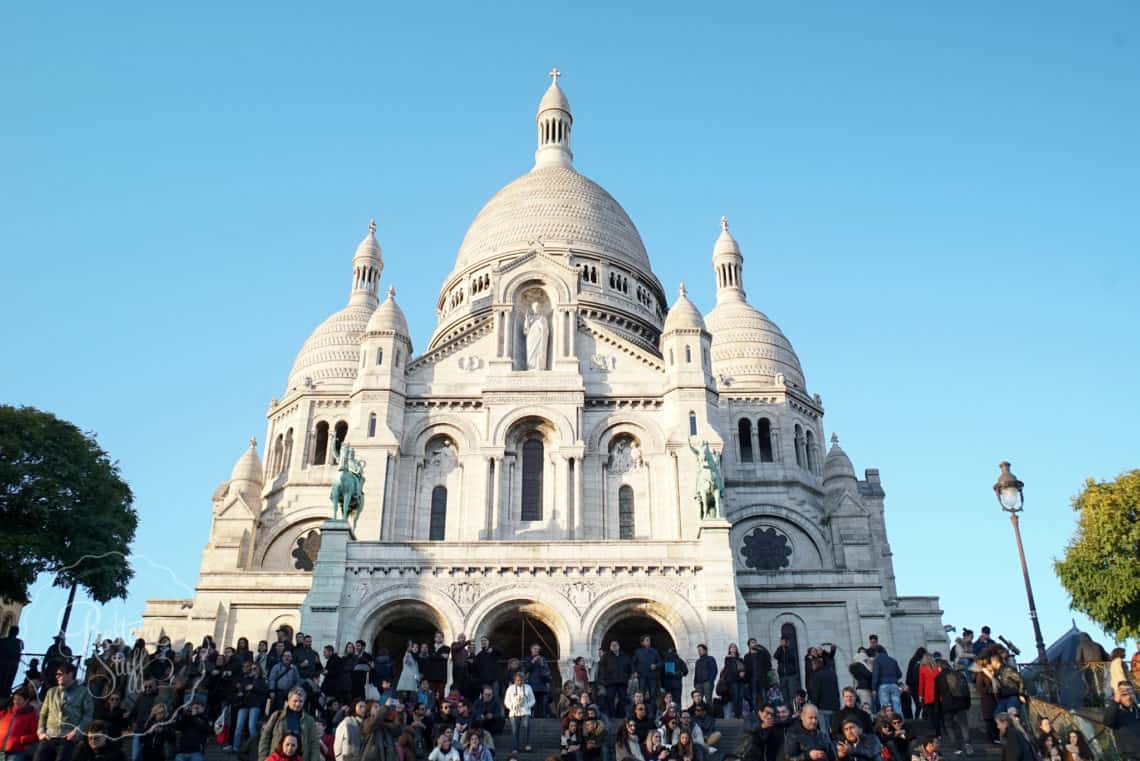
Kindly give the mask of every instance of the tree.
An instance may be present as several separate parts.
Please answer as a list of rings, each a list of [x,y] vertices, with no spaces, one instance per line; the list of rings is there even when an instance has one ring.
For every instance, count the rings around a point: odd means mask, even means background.
[[[97,603],[126,597],[127,585],[133,574],[127,557],[138,523],[130,487],[121,479],[118,466],[98,444],[93,434],[84,434],[75,425],[35,408],[0,405],[0,596],[21,603],[29,602],[28,589],[40,573],[53,573],[56,587],[81,586]]]
[[[1071,607],[1084,613],[1100,625],[1117,641],[1140,636],[1140,504],[1140,470],[1133,470],[1122,474],[1112,481],[1098,482],[1089,478],[1084,490],[1072,499],[1073,508],[1079,515],[1077,531],[1067,548],[1063,559],[1055,562],[1055,569],[1061,582],[1071,596]]]

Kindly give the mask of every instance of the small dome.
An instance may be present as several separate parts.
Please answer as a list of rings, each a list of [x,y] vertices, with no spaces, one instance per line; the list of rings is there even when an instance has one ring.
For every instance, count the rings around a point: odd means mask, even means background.
[[[247,449],[238,459],[233,468],[230,479],[231,483],[236,482],[248,482],[259,487],[263,485],[264,474],[263,467],[257,452],[257,442],[255,438],[251,438]]]
[[[405,316],[395,300],[395,288],[390,286],[388,290],[387,298],[373,313],[367,324],[366,333],[370,334],[390,332],[410,339],[408,326]]]
[[[375,237],[376,224],[373,219],[369,225],[369,231],[359,244],[355,252],[354,259],[373,257],[382,259],[382,253],[381,248]]]
[[[837,436],[833,433],[831,440],[831,448],[826,457],[823,470],[823,479],[824,483],[837,479],[846,478],[857,480],[854,468],[850,459],[843,449],[839,445]]]
[[[687,296],[685,287],[683,283],[679,287],[679,294],[677,299],[669,310],[664,324],[663,335],[678,330],[706,330],[705,323],[699,311]]]
[[[737,382],[752,378],[772,383],[777,375],[783,375],[787,383],[805,389],[806,385],[798,357],[789,341],[775,323],[744,300],[729,300],[718,304],[707,316],[706,323],[712,337],[711,348],[713,373],[731,378]]]
[[[319,386],[329,386],[349,389],[356,377],[360,359],[360,339],[374,310],[370,305],[351,302],[348,306],[333,314],[320,324],[305,342],[296,357],[288,382],[288,390],[306,387],[306,379]]]
[[[549,109],[558,109],[570,113],[571,111],[569,102],[564,92],[558,85],[556,78],[548,88],[541,99],[538,109],[538,114]]]
[[[714,245],[714,260],[719,256],[730,255],[741,256],[741,250],[738,243],[729,231],[727,219],[723,216],[721,219],[721,232]]]

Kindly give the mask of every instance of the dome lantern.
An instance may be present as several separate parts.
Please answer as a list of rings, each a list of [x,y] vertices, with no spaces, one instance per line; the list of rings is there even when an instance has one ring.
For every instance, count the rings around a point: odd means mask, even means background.
[[[553,166],[572,168],[571,131],[573,120],[568,100],[558,84],[558,77],[563,74],[554,67],[548,75],[553,80],[541,100],[536,117],[538,145],[535,155],[535,169]]]
[[[353,258],[353,280],[349,304],[361,304],[375,308],[379,302],[377,294],[383,266],[381,249],[375,237],[376,225],[375,220],[371,220],[368,227],[368,232],[357,248]]]
[[[729,232],[727,217],[721,216],[721,232],[715,244],[712,263],[716,277],[718,304],[728,301],[744,301],[746,297],[742,282],[743,258],[738,243]]]

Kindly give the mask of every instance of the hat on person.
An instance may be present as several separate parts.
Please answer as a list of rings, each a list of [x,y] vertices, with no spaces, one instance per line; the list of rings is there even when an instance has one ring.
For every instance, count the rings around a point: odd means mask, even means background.
[[[988,626],[983,626],[981,629],[981,633],[985,634],[987,635],[991,633],[990,627],[987,625]]]
[[[971,636],[973,635],[973,631],[971,629],[967,628],[963,628],[962,632],[963,636]]]

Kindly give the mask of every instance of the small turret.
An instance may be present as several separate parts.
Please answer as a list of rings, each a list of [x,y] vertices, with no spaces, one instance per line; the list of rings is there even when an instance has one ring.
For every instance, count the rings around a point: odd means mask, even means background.
[[[547,75],[552,78],[552,82],[540,102],[536,118],[538,137],[538,146],[535,156],[535,169],[550,166],[572,167],[573,154],[571,150],[571,132],[573,120],[568,100],[557,81],[561,73],[555,68]]]
[[[378,289],[383,268],[382,251],[375,237],[376,227],[375,220],[370,220],[368,232],[357,248],[353,260],[353,281],[349,304],[363,304],[374,308],[378,302]]]

